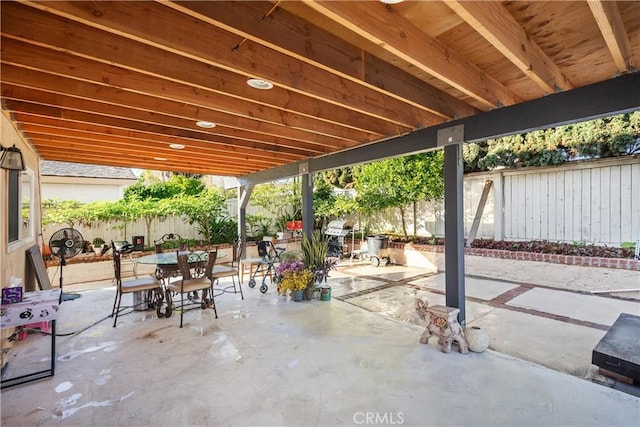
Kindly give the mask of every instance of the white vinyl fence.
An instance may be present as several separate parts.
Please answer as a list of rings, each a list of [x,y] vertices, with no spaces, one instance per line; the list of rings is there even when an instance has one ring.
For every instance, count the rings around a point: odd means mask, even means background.
[[[640,225],[640,156],[629,156],[620,158],[575,162],[554,167],[499,170],[488,173],[477,173],[464,175],[464,228],[466,237],[471,228],[485,183],[490,180],[492,184],[479,225],[476,238],[493,238],[497,240],[527,240],[542,239],[556,241],[593,243],[618,246],[623,242],[634,242],[638,238]],[[125,231],[120,224],[97,224],[90,227],[76,226],[87,241],[100,236],[106,240],[132,240],[132,236],[145,236],[145,245],[167,233],[176,233],[185,238],[200,239],[196,229],[178,218],[168,218],[164,221],[154,221],[151,228],[151,238],[147,237],[144,221],[128,223]],[[444,237],[444,210],[442,202],[420,203],[416,205],[417,235]],[[401,219],[397,208],[375,216],[369,223],[371,232],[401,232]],[[413,209],[408,209],[405,215],[408,233],[413,235],[414,223]],[[45,244],[54,231],[67,225],[50,225],[43,234]],[[229,216],[237,217],[237,200],[228,200]],[[259,208],[249,205],[246,214],[271,216]]]

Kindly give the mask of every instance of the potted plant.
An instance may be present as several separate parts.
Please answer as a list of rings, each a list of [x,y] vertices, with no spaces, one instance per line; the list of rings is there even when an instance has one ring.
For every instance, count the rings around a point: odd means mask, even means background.
[[[293,301],[301,301],[304,297],[305,291],[311,286],[313,286],[314,275],[313,271],[306,267],[304,263],[300,260],[292,259],[280,263],[276,268],[276,278],[278,286],[278,293],[281,295],[287,295],[288,290],[291,294]]]
[[[327,258],[328,248],[328,242],[317,232],[310,237],[304,236],[301,243],[302,257],[305,266],[313,271],[314,275],[314,281],[308,289],[306,296],[310,300],[315,289],[327,280],[329,270],[335,270],[338,260]]]
[[[97,237],[93,239],[92,244],[95,255],[100,256],[102,255],[103,250],[103,246],[105,243],[104,239],[100,238],[101,237]]]

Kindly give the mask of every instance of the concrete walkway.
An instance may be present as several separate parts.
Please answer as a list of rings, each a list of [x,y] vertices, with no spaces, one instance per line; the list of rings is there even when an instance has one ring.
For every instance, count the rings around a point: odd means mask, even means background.
[[[640,292],[605,292],[640,288],[640,273],[636,271],[489,258],[466,256],[466,326],[479,326],[490,334],[492,349],[560,371],[622,389],[640,396],[640,387],[631,388],[598,374],[598,368],[590,363],[592,350],[621,313],[640,315]],[[415,314],[414,303],[416,297],[428,300],[430,305],[445,304],[445,273],[434,267],[429,270],[397,266],[373,267],[367,264],[344,264],[331,280],[334,297],[357,306],[401,321],[419,325],[423,323]]]
[[[585,292],[599,285],[578,267],[539,265],[535,279],[521,281],[482,277],[476,270],[467,282],[467,325],[480,325],[491,336],[491,349],[484,353],[441,353],[434,340],[427,346],[418,343],[422,330],[412,306],[416,296],[428,299],[430,304],[443,303],[443,274],[436,270],[346,263],[330,277],[333,300],[296,303],[276,295],[272,286],[266,295],[245,286],[245,301],[232,293],[217,298],[219,318],[214,319],[212,310],[196,310],[185,313],[185,328],[178,329],[179,318],[159,319],[151,312],[136,311],[122,317],[114,330],[109,322],[101,322],[80,334],[58,338],[56,377],[2,391],[2,425],[381,425],[630,426],[640,426],[640,398],[613,388],[613,383],[592,383],[591,350],[620,312],[639,314],[640,302]],[[59,333],[78,331],[109,314],[115,290],[107,283],[76,288],[83,296],[60,306]],[[32,333],[14,352],[9,362],[14,374],[47,362],[48,339]],[[606,271],[618,284],[631,287],[637,282],[638,272]],[[538,286],[540,271],[552,277],[563,267],[566,281],[584,289],[563,289],[561,278]],[[501,261],[516,274],[525,274],[520,261]],[[497,267],[491,268],[493,275],[507,274]]]

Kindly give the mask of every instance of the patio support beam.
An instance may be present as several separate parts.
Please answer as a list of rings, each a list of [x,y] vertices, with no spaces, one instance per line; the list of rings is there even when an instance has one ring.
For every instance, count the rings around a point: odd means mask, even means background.
[[[461,326],[465,327],[465,282],[464,259],[464,230],[463,207],[463,172],[462,141],[444,146],[444,176],[445,192],[444,197],[445,219],[445,292],[446,306],[460,309],[458,319]]]
[[[542,98],[507,107],[495,109],[488,112],[457,120],[441,125],[425,128],[400,136],[325,156],[308,159],[308,166],[311,173],[426,151],[437,148],[436,139],[438,130],[464,124],[465,132],[465,142],[476,142],[498,137],[548,128],[633,111],[640,108],[640,97],[637,90],[640,85],[640,72],[628,74],[603,82],[549,95]],[[298,175],[298,163],[291,163],[283,166],[239,177],[242,181],[256,184]]]
[[[238,189],[238,200],[237,204],[238,208],[238,216],[237,220],[238,226],[238,236],[241,240],[242,245],[243,249],[246,245],[246,207],[248,204],[254,185],[239,185],[237,189]]]
[[[300,167],[301,176],[302,196],[302,231],[305,236],[310,237],[313,232],[314,219],[313,204],[313,184],[312,175],[306,170],[305,165],[309,166],[305,164]]]

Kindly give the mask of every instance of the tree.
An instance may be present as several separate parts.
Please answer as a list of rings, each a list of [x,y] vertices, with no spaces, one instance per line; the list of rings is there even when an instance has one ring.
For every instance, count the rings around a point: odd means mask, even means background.
[[[178,195],[194,195],[199,194],[205,190],[205,186],[198,178],[191,178],[179,175],[174,175],[167,181],[140,178],[136,184],[126,188],[124,192],[124,199],[137,198],[141,200],[150,199],[168,199]]]
[[[89,216],[89,212],[85,210],[83,204],[75,200],[63,200],[47,199],[42,202],[42,225],[55,224],[61,224],[68,223],[71,229],[76,225],[81,223]]]
[[[336,214],[335,207],[336,196],[331,186],[317,174],[314,178],[313,204],[314,220],[317,226],[321,226],[328,218]],[[317,229],[321,227],[313,227]]]
[[[284,230],[288,220],[301,219],[302,209],[301,191],[299,178],[295,178],[284,182],[269,183],[257,185],[254,189],[251,195],[250,200],[253,205],[261,207],[276,217],[277,224],[280,230]]]
[[[636,112],[608,117],[574,124],[493,139],[475,144],[467,144],[464,148],[465,172],[488,170],[501,166],[510,167],[550,166],[577,159],[613,157],[640,153],[640,110]]]
[[[354,179],[357,192],[356,200],[362,212],[366,214],[390,208],[399,208],[404,236],[408,237],[406,226],[406,208],[412,203],[422,200],[433,200],[442,198],[444,191],[443,166],[444,153],[440,150],[375,162],[354,168]]]
[[[225,199],[221,192],[216,189],[209,189],[195,195],[186,195],[170,199],[171,204],[174,205],[174,213],[178,213],[185,216],[185,221],[191,224],[197,224],[199,233],[205,236],[209,243],[231,242],[236,237],[237,231],[237,226],[235,222],[227,217]]]

